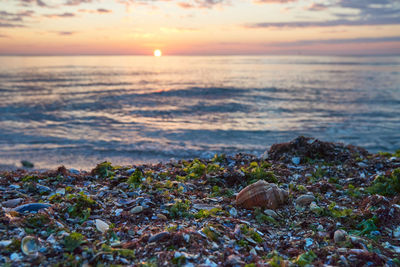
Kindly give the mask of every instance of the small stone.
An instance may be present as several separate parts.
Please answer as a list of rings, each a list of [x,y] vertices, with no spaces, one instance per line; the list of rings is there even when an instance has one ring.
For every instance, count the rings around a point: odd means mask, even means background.
[[[270,209],[266,209],[265,211],[264,209],[264,213],[269,216],[273,218],[278,218],[278,214],[274,211]]]
[[[12,243],[12,240],[4,240],[0,241],[0,247],[6,247]]]
[[[33,168],[34,166],[35,165],[31,162],[26,160],[22,160],[21,163],[21,165],[25,168]]]
[[[64,188],[60,188],[56,190],[56,194],[65,195],[65,191],[66,192]]]
[[[207,258],[206,259],[204,263],[205,266],[212,267],[217,267],[218,265],[214,262],[211,260]]]
[[[293,164],[298,165],[300,162],[300,157],[294,157],[291,159]]]
[[[302,195],[298,197],[295,201],[297,205],[301,206],[305,206],[310,204],[311,202],[315,201],[315,197],[314,196],[309,194],[304,194],[306,195]]]
[[[185,241],[188,243],[190,240],[190,235],[188,234],[184,234],[183,236]]]
[[[170,233],[165,231],[166,232],[161,232],[151,236],[148,241],[150,243],[160,241],[164,239],[165,239],[170,236]]]
[[[400,226],[399,226],[393,231],[393,235],[395,238],[399,238],[400,236]]]
[[[157,214],[157,216],[156,214],[157,218],[165,221],[169,219],[163,214]]]
[[[71,174],[78,175],[80,174],[80,171],[76,169],[72,168],[71,168],[68,170]]]
[[[238,215],[237,211],[233,206],[229,211],[229,212],[232,217],[236,217]]]
[[[40,194],[50,193],[51,192],[51,188],[50,188],[46,186],[40,185],[38,184],[36,187]]]
[[[232,255],[228,256],[228,257],[225,263],[225,264],[229,266],[241,266],[245,264],[241,259],[239,256],[235,255]]]
[[[118,216],[123,212],[123,209],[116,209],[115,211],[115,215]]]
[[[139,213],[143,211],[143,207],[141,206],[137,206],[133,208],[130,210],[130,213],[135,214]]]
[[[8,208],[13,208],[20,204],[23,200],[22,198],[16,198],[18,199],[13,199],[2,202],[2,206]]]
[[[22,258],[19,254],[14,252],[14,254],[13,252],[10,256],[11,261],[20,261]]]
[[[130,168],[132,169],[128,169],[126,172],[130,175],[132,174],[137,170],[134,168]]]
[[[191,206],[195,209],[200,210],[207,210],[209,211],[215,208],[219,208],[219,206],[212,205],[206,204],[193,204],[193,206]]]
[[[305,241],[306,241],[305,245],[305,249],[307,249],[311,246],[313,245],[314,241],[312,238],[306,238]]]
[[[337,243],[341,242],[346,241],[347,236],[347,232],[343,230],[339,229],[334,232],[334,242]]]
[[[109,227],[109,225],[105,222],[99,219],[96,219],[95,222],[97,230],[101,232],[102,233],[104,233],[108,231]]]

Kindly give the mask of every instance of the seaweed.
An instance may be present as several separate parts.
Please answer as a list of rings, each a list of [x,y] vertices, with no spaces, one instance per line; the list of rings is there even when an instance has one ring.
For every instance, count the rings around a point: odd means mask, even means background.
[[[188,200],[183,201],[179,199],[175,203],[169,207],[169,214],[171,218],[178,218],[187,217],[190,215],[189,211],[191,202]]]
[[[83,222],[87,220],[87,219],[90,215],[92,209],[96,207],[98,205],[95,200],[92,199],[88,196],[82,192],[81,192],[77,194],[70,194],[66,196],[67,201],[71,203],[72,205],[67,208],[66,209],[66,213],[67,211],[69,215],[74,218],[80,218],[82,223]]]
[[[138,168],[136,168],[136,169],[129,177],[127,181],[127,183],[136,188],[140,186],[144,177],[142,171]]]
[[[393,196],[399,193],[400,193],[400,168],[396,168],[389,176],[380,175],[375,178],[371,186],[366,189],[367,192],[371,194],[377,194],[385,196]]]
[[[278,180],[272,171],[266,171],[265,169],[272,167],[270,163],[264,162],[263,163],[259,165],[258,162],[253,162],[249,163],[251,164],[246,168],[241,168],[241,169],[244,173],[247,179],[247,184],[251,184],[258,181],[259,180],[264,180],[268,182],[275,183],[279,182],[278,181]]]
[[[114,168],[110,162],[106,161],[104,161],[96,166],[92,171],[93,176],[94,175],[97,175],[101,178],[105,178],[109,177],[112,178],[115,174],[115,172],[113,172]]]
[[[85,238],[82,234],[75,232],[74,232],[64,237],[64,241],[63,243],[66,250],[70,252],[74,251],[77,248],[82,244],[85,243]]]
[[[317,257],[317,255],[311,250],[310,250],[298,256],[294,263],[302,267],[308,265],[310,265]]]
[[[203,163],[198,159],[195,159],[183,169],[187,174],[190,177],[188,178],[192,178],[196,179],[201,177],[206,174],[206,165]]]

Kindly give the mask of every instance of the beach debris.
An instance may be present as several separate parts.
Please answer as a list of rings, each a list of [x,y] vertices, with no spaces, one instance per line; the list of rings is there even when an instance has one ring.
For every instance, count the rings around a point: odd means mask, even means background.
[[[260,180],[255,183],[251,184],[240,191],[236,198],[236,204],[241,207],[249,209],[256,207],[262,207],[271,209],[275,209],[281,205],[285,203],[288,197],[288,192],[284,190],[279,188],[276,184],[268,183],[264,180]]]
[[[37,238],[33,236],[26,236],[22,239],[21,244],[21,249],[24,254],[28,256],[37,256],[40,248],[40,244]]]
[[[96,219],[95,222],[96,227],[100,232],[104,233],[108,231],[110,227],[109,226],[107,223],[99,219]]]
[[[21,213],[28,212],[36,212],[42,209],[46,209],[52,206],[50,205],[52,204],[42,203],[28,203],[14,208],[14,211]]]

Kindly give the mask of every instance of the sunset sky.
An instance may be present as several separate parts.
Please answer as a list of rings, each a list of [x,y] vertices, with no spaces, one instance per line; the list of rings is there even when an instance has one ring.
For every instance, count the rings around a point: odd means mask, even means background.
[[[127,54],[152,55],[155,49],[161,49],[164,55],[288,54],[335,54],[342,55],[365,54],[400,54],[400,0],[371,1],[367,0],[344,0],[322,1],[290,0],[146,0],[0,0],[0,54],[68,55],[73,54]]]

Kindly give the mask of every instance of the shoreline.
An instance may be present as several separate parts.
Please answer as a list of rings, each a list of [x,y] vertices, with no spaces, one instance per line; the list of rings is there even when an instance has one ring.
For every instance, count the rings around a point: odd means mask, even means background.
[[[55,170],[26,170],[0,171],[1,210],[0,223],[0,264],[19,265],[79,265],[114,264],[140,266],[170,265],[185,266],[254,266],[261,264],[273,266],[348,265],[400,266],[400,152],[371,154],[363,148],[335,143],[323,142],[313,138],[299,137],[290,142],[272,145],[268,152],[261,157],[247,154],[238,154],[232,157],[217,155],[208,160],[199,159],[133,166],[114,166],[108,162],[99,163],[92,171],[79,171],[62,167]],[[274,209],[261,208],[247,209],[235,204],[239,191],[262,179],[288,192],[288,197]]]

